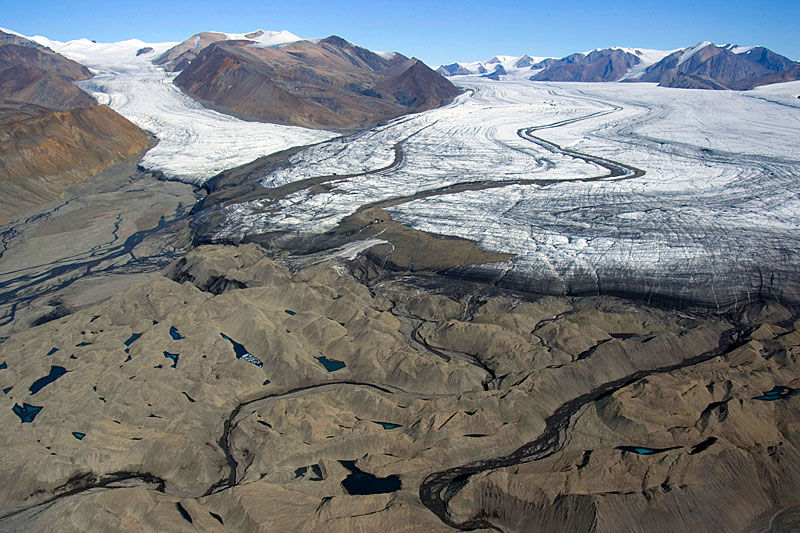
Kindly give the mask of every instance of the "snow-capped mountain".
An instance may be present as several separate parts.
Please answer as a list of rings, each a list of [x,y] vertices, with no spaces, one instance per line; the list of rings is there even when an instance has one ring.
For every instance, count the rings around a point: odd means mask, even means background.
[[[659,50],[639,48],[611,47],[577,53],[561,58],[541,58],[529,56],[496,56],[488,61],[454,63],[441,66],[437,71],[444,76],[479,75],[497,80],[509,77],[516,79],[527,78],[536,81],[562,81],[587,82],[633,81],[654,82],[669,87],[742,90],[762,85],[800,79],[800,64],[761,46],[717,45],[708,40],[693,46],[674,50]]]
[[[184,69],[199,53],[202,49],[216,42],[229,41],[251,41],[255,47],[274,47],[303,40],[289,31],[265,31],[260,29],[255,31],[246,33],[230,33],[210,31],[198,33],[172,47],[154,60],[155,64],[163,66],[169,71],[179,71]]]
[[[462,62],[458,62],[447,65],[443,65],[438,68],[437,72],[445,76],[472,75],[484,75],[488,76],[499,75],[512,75],[516,73],[521,73],[529,75],[532,66],[549,58],[545,57],[539,57],[526,55],[518,56],[499,55],[484,61]]]

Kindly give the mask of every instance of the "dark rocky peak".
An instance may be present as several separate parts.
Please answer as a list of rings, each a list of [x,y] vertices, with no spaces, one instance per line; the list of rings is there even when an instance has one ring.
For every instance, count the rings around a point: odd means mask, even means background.
[[[526,54],[520,57],[514,64],[514,68],[527,68],[533,66],[535,62],[533,58],[532,58]]]

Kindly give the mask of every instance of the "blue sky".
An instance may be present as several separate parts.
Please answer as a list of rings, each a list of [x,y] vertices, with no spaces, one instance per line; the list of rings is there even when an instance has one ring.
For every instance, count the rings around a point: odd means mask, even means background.
[[[103,42],[137,38],[147,41],[183,40],[194,33],[206,30],[243,32],[258,28],[273,30],[285,29],[303,37],[323,37],[334,33],[372,50],[393,50],[419,58],[433,66],[447,62],[487,59],[496,54],[560,56],[600,47],[615,46],[667,49],[689,46],[703,40],[744,45],[760,44],[800,61],[800,0],[738,2],[733,0],[623,2],[619,1],[511,2],[500,0],[423,1],[409,0],[402,2],[329,0],[255,1],[249,0],[215,1],[199,0],[71,1],[59,0],[0,0],[0,25],[28,35],[40,34],[59,41],[85,37]]]

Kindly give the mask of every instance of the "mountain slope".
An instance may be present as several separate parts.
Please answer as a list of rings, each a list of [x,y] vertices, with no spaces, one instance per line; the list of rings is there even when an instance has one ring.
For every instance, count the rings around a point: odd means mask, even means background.
[[[0,99],[0,172],[3,194],[0,198],[0,224],[6,223],[11,215],[57,198],[65,188],[145,150],[148,144],[148,135],[123,117],[106,106],[85,107],[64,111],[55,111],[32,104]]]
[[[337,36],[332,36],[317,42],[300,41],[277,48],[259,46],[248,40],[218,41],[204,48],[174,81],[177,86],[202,101],[236,114],[265,121],[323,129],[361,127],[406,114],[436,108],[460,92],[449,82],[415,59],[409,59],[400,54],[380,55],[352,44]]]
[[[74,85],[73,81],[88,79],[93,75],[87,68],[21,36],[0,31],[0,182],[4,193],[0,199],[0,224],[4,224],[15,214],[42,203],[56,199],[66,187],[91,176],[145,150],[150,142],[146,133],[106,106],[99,106],[91,96]]]

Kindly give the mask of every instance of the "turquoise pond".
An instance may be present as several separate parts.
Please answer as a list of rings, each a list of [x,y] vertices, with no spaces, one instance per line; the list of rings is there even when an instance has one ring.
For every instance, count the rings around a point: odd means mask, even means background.
[[[12,411],[20,418],[22,423],[32,423],[36,417],[43,408],[42,406],[35,406],[27,403],[23,403],[22,407],[16,404],[12,407]]]
[[[336,360],[329,359],[326,357],[322,356],[316,358],[323,366],[328,372],[334,372],[343,368],[346,366],[344,362]]]
[[[374,423],[379,425],[383,427],[383,429],[388,430],[395,429],[401,427],[401,425],[387,422],[383,422],[375,421]]]
[[[799,389],[794,389],[789,387],[783,386],[777,386],[770,390],[771,391],[764,392],[762,396],[755,397],[754,400],[765,401],[774,401],[785,398],[798,392]]]
[[[170,328],[169,333],[172,339],[175,340],[181,340],[185,338],[184,336],[181,336],[177,329],[173,326],[171,327]]]
[[[262,361],[248,352],[244,346],[223,333],[220,333],[221,337],[231,343],[233,347],[236,357],[237,358],[252,364],[258,367],[263,367]]]
[[[627,446],[619,446],[615,448],[624,452],[632,453],[640,455],[651,455],[661,453],[672,450],[680,448],[681,447],[671,447],[667,448],[655,449],[645,447]]]
[[[72,432],[72,434],[76,439],[81,440],[85,437],[85,433],[79,432]]]
[[[167,358],[173,360],[173,365],[172,363],[171,368],[177,368],[177,366],[179,358],[179,354],[169,353],[171,352],[164,351],[163,353],[165,358]]]

